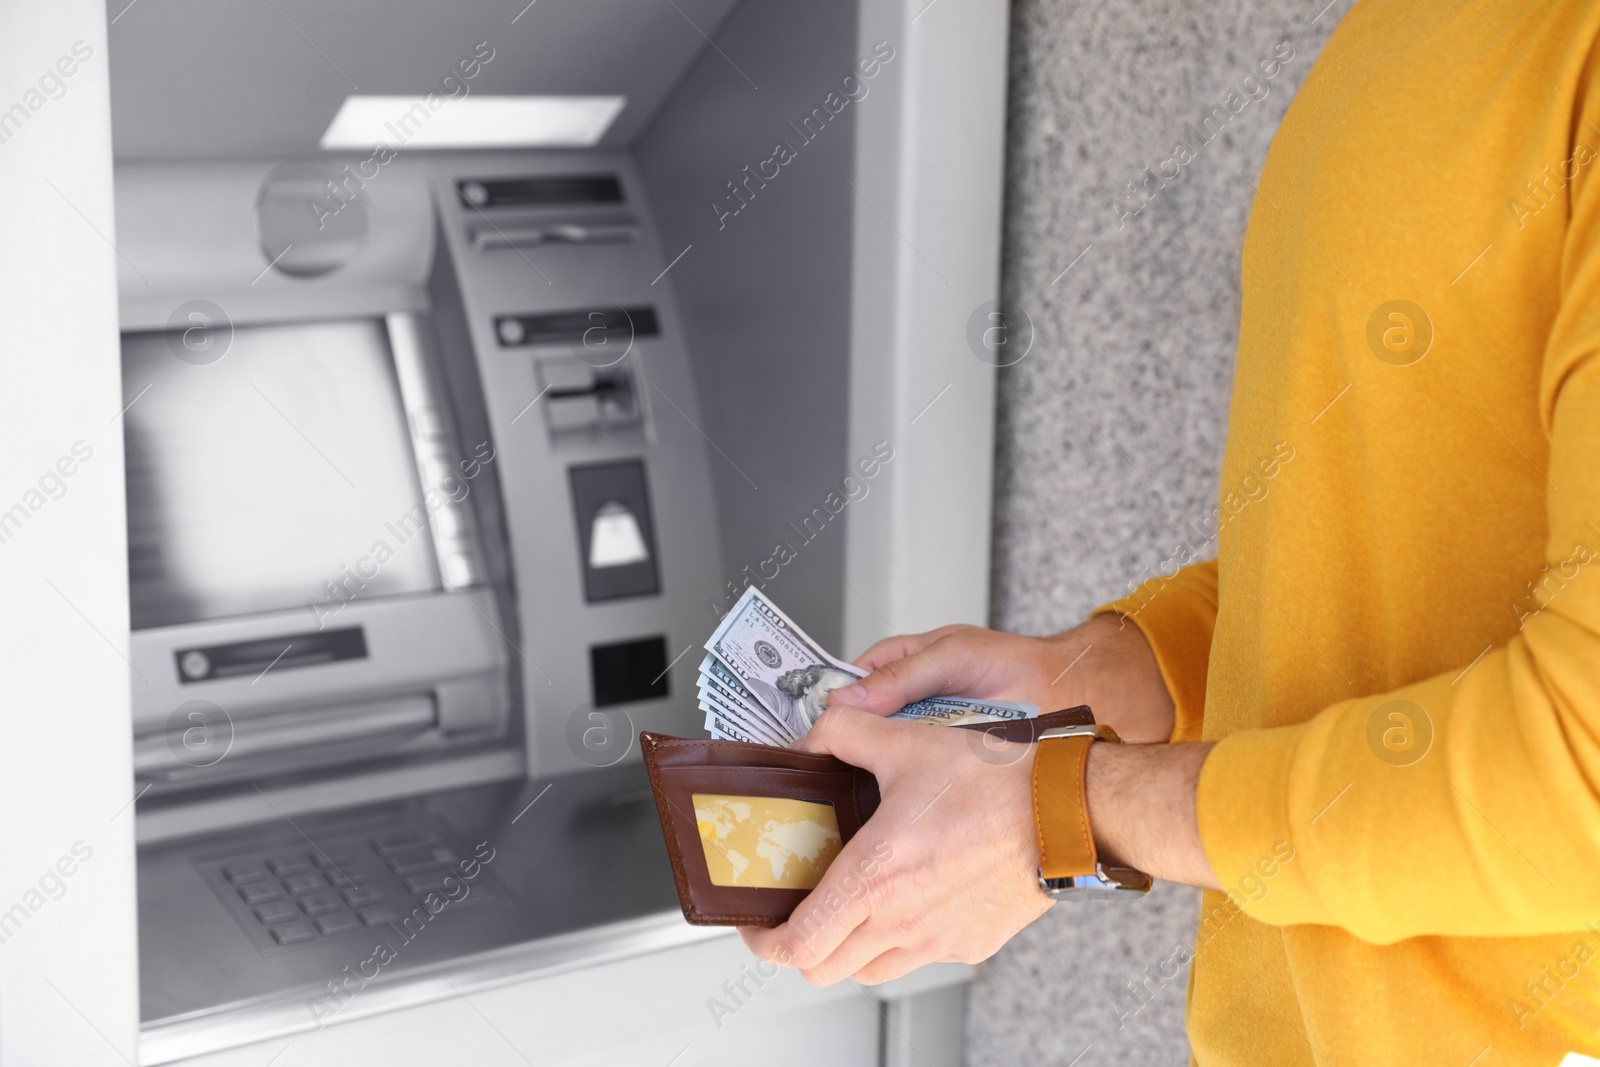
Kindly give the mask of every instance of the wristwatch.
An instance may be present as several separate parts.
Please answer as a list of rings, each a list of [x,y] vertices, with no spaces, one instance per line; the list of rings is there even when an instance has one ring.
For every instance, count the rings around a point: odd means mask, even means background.
[[[1114,730],[1107,726],[1088,722],[1047,729],[1039,734],[1035,748],[1032,788],[1039,854],[1038,881],[1043,892],[1055,899],[1100,899],[1145,894],[1153,883],[1149,875],[1131,868],[1103,865],[1099,860],[1088,817],[1085,774],[1089,748],[1096,742],[1121,743]]]

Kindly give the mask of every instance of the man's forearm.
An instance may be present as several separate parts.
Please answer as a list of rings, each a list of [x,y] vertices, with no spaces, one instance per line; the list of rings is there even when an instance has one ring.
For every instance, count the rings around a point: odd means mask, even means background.
[[[1166,742],[1172,734],[1175,710],[1151,647],[1135,624],[1120,616],[1109,614],[1095,617],[1073,629],[1044,640],[1057,651],[1053,659],[1061,664],[1052,687],[1049,710],[1087,703],[1093,710],[1097,722],[1112,726],[1124,741],[1139,743]]]
[[[1222,888],[1204,852],[1199,833],[1196,800],[1201,767],[1212,745],[1208,743],[1122,745],[1101,743],[1091,746],[1086,778],[1089,817],[1102,863],[1127,865],[1164,880],[1215,889]]]

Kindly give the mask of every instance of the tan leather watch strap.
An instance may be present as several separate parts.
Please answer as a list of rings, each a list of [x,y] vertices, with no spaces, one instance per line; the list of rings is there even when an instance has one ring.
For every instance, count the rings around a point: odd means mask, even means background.
[[[1086,767],[1089,750],[1094,741],[1092,735],[1046,738],[1037,744],[1032,779],[1034,811],[1038,842],[1040,875],[1046,879],[1096,874],[1098,860],[1087,812],[1086,787]]]

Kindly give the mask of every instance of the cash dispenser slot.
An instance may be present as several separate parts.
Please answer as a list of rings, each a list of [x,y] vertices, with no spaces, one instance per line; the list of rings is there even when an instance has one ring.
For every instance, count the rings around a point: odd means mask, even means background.
[[[166,731],[135,738],[134,771],[139,780],[166,786],[237,780],[337,764],[358,756],[366,758],[396,749],[438,727],[435,697],[430,693],[337,706],[307,708],[232,718],[216,706],[200,700],[180,707]]]

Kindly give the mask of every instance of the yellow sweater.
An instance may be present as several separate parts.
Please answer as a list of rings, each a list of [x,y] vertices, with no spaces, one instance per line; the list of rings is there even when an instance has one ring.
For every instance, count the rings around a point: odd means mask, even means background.
[[[1600,280],[1600,4],[1592,0],[1361,0],[1332,36],[1278,131],[1259,185],[1244,249],[1241,335],[1222,489],[1218,562],[1194,564],[1105,609],[1129,613],[1151,641],[1178,704],[1177,738],[1218,740],[1199,781],[1199,822],[1206,853],[1230,895],[1207,893],[1191,978],[1187,1026],[1200,1065],[1553,1064],[1570,1051],[1600,1056]]]

